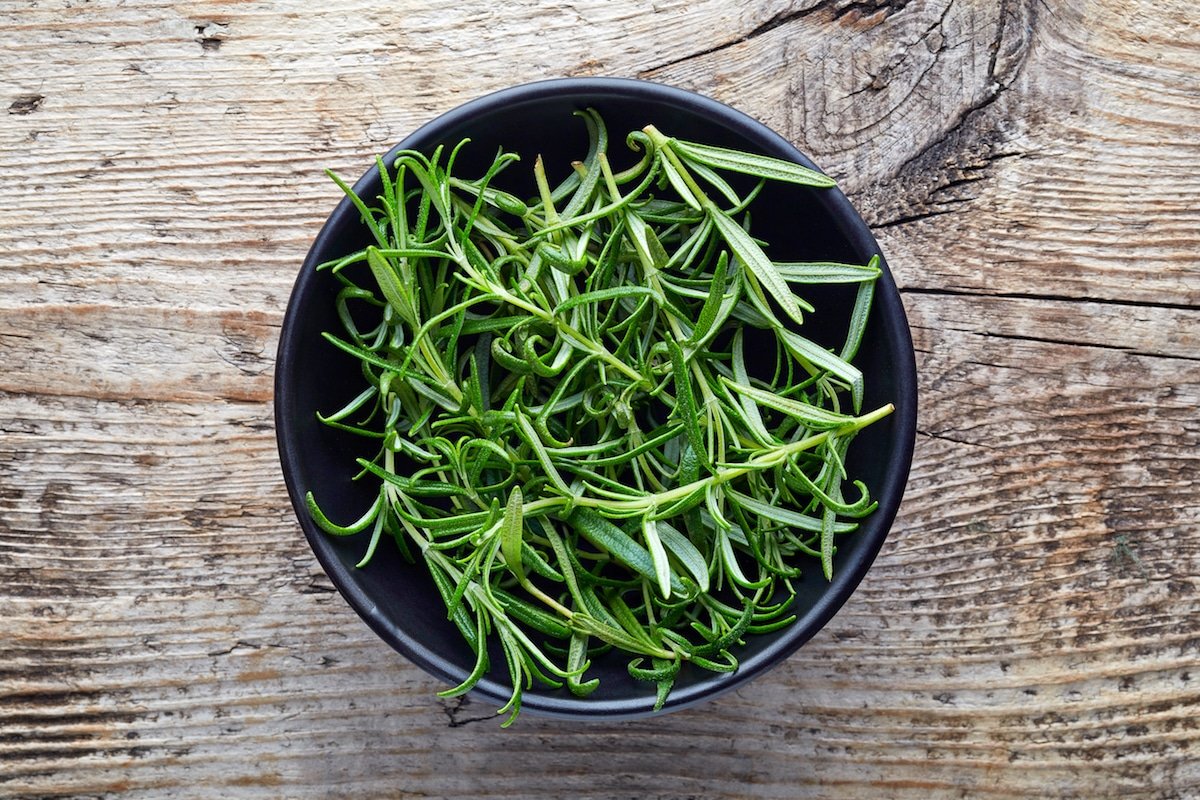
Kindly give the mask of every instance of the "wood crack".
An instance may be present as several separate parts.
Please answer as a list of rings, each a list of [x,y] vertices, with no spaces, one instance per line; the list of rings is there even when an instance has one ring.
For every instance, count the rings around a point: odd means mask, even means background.
[[[479,716],[465,716],[464,712],[473,702],[466,696],[460,696],[450,701],[441,703],[442,709],[449,721],[448,727],[455,728],[482,721],[492,720],[496,718],[496,713]]]
[[[1026,334],[1003,333],[991,331],[977,331],[978,334],[985,337],[1015,341],[1081,347],[1089,347],[1110,350],[1128,354],[1132,351],[1130,347],[1097,342],[1084,342]]]
[[[988,331],[967,331],[991,338],[1075,347],[1081,347],[1114,351],[1129,355],[1139,355],[1157,358],[1174,359],[1193,362],[1200,362],[1200,357],[1195,357],[1176,354],[1149,351],[1123,345],[1118,345],[1101,342],[1091,341],[1086,342],[1024,334],[1001,333]]]
[[[1110,298],[1051,294],[1052,293],[994,292],[934,287],[901,287],[901,294],[937,296],[970,297],[1076,303],[1095,303],[1101,305],[1120,307],[1193,311],[1200,310],[1200,306],[1183,303],[1156,302],[1133,300],[1122,300]]]
[[[929,431],[918,428],[916,432],[920,435],[930,438],[954,444],[989,449],[998,449],[990,445],[957,438],[946,434]]]
[[[810,13],[817,10],[833,10],[834,20],[839,21],[852,16],[859,18],[866,18],[882,13],[882,18],[890,17],[904,10],[909,4],[910,0],[856,0],[852,2],[824,2],[806,11]]]
[[[955,206],[969,201],[969,198],[957,198],[938,203],[939,208],[909,214],[879,223],[875,223],[870,226],[873,230],[892,228],[953,213],[958,210]]]
[[[782,26],[815,13],[823,8],[827,3],[822,3],[813,7],[794,12],[781,12],[773,16],[747,33],[737,38],[663,62],[652,67],[638,71],[639,77],[678,65],[693,59],[699,58],[714,54],[742,44]]]
[[[288,649],[286,645],[269,643],[259,643],[242,640],[238,640],[228,648],[220,650],[210,651],[206,654],[210,657],[229,655],[240,649],[247,649],[255,651],[265,648],[273,648]]]
[[[638,72],[638,78],[694,59],[712,55],[748,42],[772,31],[800,20],[821,13],[830,13],[836,22],[850,16],[867,17],[884,11],[881,20],[900,12],[908,6],[910,0],[876,0],[869,2],[858,0],[848,3],[835,0],[823,0],[815,5],[796,11],[783,11],[771,17],[737,38],[666,61]]]

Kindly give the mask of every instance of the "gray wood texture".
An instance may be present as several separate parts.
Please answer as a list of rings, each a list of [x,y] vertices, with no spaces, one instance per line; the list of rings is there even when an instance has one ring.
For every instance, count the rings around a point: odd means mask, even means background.
[[[659,0],[445,4],[428,0],[300,2],[0,0],[0,604],[0,797],[857,798],[1200,798],[1200,14],[1184,0]],[[901,285],[917,344],[922,408],[912,481],[894,531],[861,589],[822,633],[782,666],[736,693],[690,711],[638,722],[583,725],[526,716],[507,732],[480,702],[437,700],[438,684],[380,643],[333,590],[303,540],[284,492],[273,437],[271,376],[280,320],[301,259],[338,195],[321,170],[360,175],[372,157],[436,114],[490,90],[546,76],[634,75],[706,93],[773,125],[837,177],[874,229]]]

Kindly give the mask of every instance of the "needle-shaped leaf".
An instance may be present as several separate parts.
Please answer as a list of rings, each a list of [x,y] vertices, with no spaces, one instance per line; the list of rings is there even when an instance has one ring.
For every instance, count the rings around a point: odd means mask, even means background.
[[[661,242],[650,226],[646,224],[638,214],[629,212],[625,216],[626,227],[635,250],[645,270],[651,273],[663,268],[667,264],[669,257]]]
[[[607,128],[599,114],[593,108],[577,113],[584,121],[589,135],[589,150],[583,165],[584,169],[577,189],[563,210],[562,217],[568,219],[576,216],[589,202],[594,194],[601,175],[598,160],[599,155],[607,150],[608,146]]]
[[[560,618],[531,603],[520,596],[498,588],[494,588],[490,591],[510,617],[547,636],[566,638],[571,635],[571,629]]]
[[[465,191],[478,197],[482,197],[484,201],[507,213],[519,216],[523,216],[528,213],[528,206],[519,198],[507,192],[490,187],[481,187],[471,182],[451,177],[449,181],[452,187]]]
[[[881,272],[877,265],[879,257],[874,257],[868,265],[858,265],[835,262],[775,262],[775,266],[780,275],[789,283],[812,284],[854,283],[869,282],[878,278]]]
[[[583,634],[572,632],[569,645],[567,665],[569,670],[573,671],[584,669],[590,663],[587,658],[587,649],[588,637]],[[586,697],[599,688],[600,682],[598,678],[593,678],[585,682],[580,681],[577,676],[567,678],[567,685],[572,694],[581,697]]]
[[[685,536],[671,525],[663,520],[658,520],[656,528],[663,545],[680,563],[696,583],[701,592],[707,592],[709,588],[709,574],[707,562],[700,550]]]
[[[803,324],[802,310],[812,312],[812,307],[795,295],[761,248],[739,223],[720,210],[712,209],[709,214],[716,228],[736,257],[741,261],[767,293],[775,300],[789,317],[798,324]]]
[[[455,586],[454,582],[457,578],[457,570],[434,557],[426,560],[426,565],[435,585],[445,604],[449,607]],[[479,625],[473,625],[467,610],[460,607],[456,613],[451,615],[451,619],[460,630],[471,649],[478,652],[487,648],[481,646],[484,642],[484,636],[476,635],[479,631]],[[452,580],[447,570],[455,570],[456,578]]]
[[[600,621],[585,613],[577,613],[572,617],[571,626],[577,632],[595,637],[632,653],[637,653],[654,656],[670,655],[670,653],[654,646],[637,637],[633,636],[621,629]]]
[[[363,222],[372,233],[378,245],[385,248],[388,244],[386,238],[381,232],[380,226],[377,222],[374,214],[357,193],[342,179],[330,170],[326,170],[326,174],[334,181],[359,212]]]
[[[524,528],[523,519],[523,496],[519,486],[514,486],[509,496],[508,502],[500,526],[501,550],[508,568],[520,581],[524,581],[526,576],[522,549]]]
[[[375,398],[379,393],[379,389],[374,386],[369,386],[345,406],[338,411],[328,416],[323,415],[318,412],[318,419],[322,422],[327,424],[340,421],[363,408],[367,401]]]
[[[820,547],[822,571],[826,580],[831,582],[833,574],[833,557],[835,552],[834,537],[834,525],[836,521],[836,513],[833,508],[827,507],[823,510],[820,537]],[[840,490],[835,489],[835,494],[840,496]]]
[[[449,698],[457,697],[467,693],[476,686],[486,673],[489,666],[489,659],[486,647],[477,644],[474,648],[476,655],[476,660],[473,668],[469,675],[456,687],[438,693],[438,697]],[[477,627],[473,636],[476,641],[481,643],[486,633],[486,616],[481,609],[477,614]],[[464,630],[461,625],[459,630]],[[463,611],[464,617],[467,612]]]
[[[737,642],[746,632],[752,622],[756,607],[753,602],[745,602],[741,613],[733,624],[724,632],[706,644],[695,648],[691,652],[691,656],[706,656],[720,653]]]
[[[401,282],[393,266],[381,254],[379,250],[373,247],[369,247],[366,252],[368,265],[384,297],[393,308],[411,322],[413,318],[413,304],[407,288]]]
[[[561,476],[551,459],[544,446],[538,433],[525,415],[518,411],[515,416],[521,436],[532,449],[535,457],[542,467],[550,482],[565,495],[570,495],[570,489]]]
[[[738,401],[744,413],[750,431],[762,442],[771,442],[774,438],[767,430],[763,421],[758,407],[751,399],[743,394],[738,396]],[[745,364],[743,329],[738,329],[731,344],[733,376],[738,386],[750,386],[750,380]]]
[[[856,356],[864,336],[874,296],[875,284],[874,279],[860,283],[852,311],[846,340],[839,356],[847,362],[852,360]],[[875,255],[871,260],[868,266],[878,270],[879,256]]]
[[[734,206],[742,204],[742,199],[729,183],[717,173],[699,161],[692,160],[688,165],[690,170],[712,186]]]
[[[790,526],[805,531],[817,533],[822,531],[823,519],[798,512],[777,504],[772,504],[727,488],[726,493],[727,498],[749,511],[762,517],[769,522]],[[855,523],[836,521],[833,525],[833,533],[844,533],[852,531],[858,527]]]
[[[848,361],[802,336],[787,330],[780,330],[779,335],[786,348],[801,361],[819,370],[825,370],[844,381],[851,387],[853,406],[856,413],[860,410],[864,388],[864,380],[862,372]]]
[[[696,319],[692,334],[687,341],[687,346],[694,347],[701,342],[709,339],[719,323],[724,321],[720,313],[726,297],[726,278],[729,260],[727,251],[721,251],[712,275],[709,292]]]
[[[671,599],[671,571],[666,551],[659,536],[658,523],[648,515],[642,519],[643,536],[652,560],[659,589],[664,599]]]
[[[366,549],[362,557],[356,564],[356,568],[361,568],[370,562],[373,557],[385,527],[386,513],[381,513],[376,517],[371,536]]]
[[[402,156],[399,161],[416,177],[423,190],[423,199],[427,199],[437,211],[443,220],[450,220],[449,184],[442,179],[446,176],[436,167],[440,152],[440,147],[431,160],[409,156]]]
[[[313,493],[309,491],[305,495],[306,506],[315,521],[322,530],[329,534],[337,536],[347,536],[356,534],[366,529],[378,516],[383,506],[384,495],[382,491],[371,506],[359,519],[347,526],[340,526],[329,520],[315,500]]]
[[[374,474],[390,484],[397,487],[406,494],[415,497],[440,497],[461,496],[468,493],[464,488],[450,482],[427,480],[417,480],[397,474],[364,459],[358,459],[358,464],[365,470]]]
[[[399,364],[368,349],[360,347],[345,341],[325,331],[322,335],[324,339],[340,349],[370,365],[388,370],[395,370],[399,369]]]
[[[750,587],[750,581],[744,574],[738,562],[732,546],[728,529],[718,525],[716,529],[716,537],[718,548],[718,553],[725,572],[732,581],[739,586]]]
[[[567,520],[579,535],[643,577],[655,581],[658,577],[653,559],[648,550],[639,544],[625,532],[611,522],[590,509],[580,508],[575,510]],[[671,577],[670,589],[675,592],[683,592],[684,588],[677,578]]]
[[[661,659],[653,659],[651,668],[642,667],[641,663],[646,659],[638,658],[628,663],[627,670],[632,677],[639,680],[655,682],[673,678],[677,675],[681,665],[678,661],[669,661]]]
[[[674,411],[674,415],[678,421],[682,423],[693,451],[705,466],[709,466],[705,444],[700,425],[700,414],[696,404],[691,374],[680,347],[670,338],[666,342],[670,358],[674,383],[676,405]]]
[[[557,315],[574,308],[585,305],[614,301],[630,297],[636,297],[655,296],[655,292],[648,287],[632,285],[607,288],[578,294],[560,302],[553,311]]]
[[[710,167],[732,171],[777,181],[781,181],[816,187],[832,187],[837,183],[823,173],[804,167],[794,162],[736,150],[677,139],[673,139],[670,144],[673,150],[686,160],[700,163]]]
[[[735,392],[761,406],[773,409],[793,418],[810,428],[820,430],[837,428],[852,422],[856,418],[848,415],[836,413],[823,408],[795,400],[723,377],[720,379]]]
[[[685,181],[676,167],[667,159],[663,159],[660,163],[671,185],[685,203],[692,208],[698,211],[702,208],[701,204]]]

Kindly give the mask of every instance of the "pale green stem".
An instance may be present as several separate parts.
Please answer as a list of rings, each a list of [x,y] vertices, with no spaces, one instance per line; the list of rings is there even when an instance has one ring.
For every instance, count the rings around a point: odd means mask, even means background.
[[[719,467],[709,476],[664,492],[649,494],[629,500],[620,500],[582,496],[570,498],[562,497],[541,498],[524,505],[523,514],[534,515],[571,505],[623,512],[645,512],[657,507],[668,506],[710,486],[724,484],[750,473],[766,470],[778,466],[799,453],[814,449],[832,437],[842,436],[859,430],[890,415],[894,410],[893,404],[889,403],[841,427],[816,434],[797,441],[774,447],[740,464]]]

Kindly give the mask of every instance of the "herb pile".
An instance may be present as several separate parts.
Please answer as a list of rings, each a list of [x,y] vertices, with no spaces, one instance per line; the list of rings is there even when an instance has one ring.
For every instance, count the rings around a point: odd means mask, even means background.
[[[750,207],[766,181],[783,181],[821,189],[833,185],[828,177],[790,162],[671,138],[650,125],[626,138],[641,160],[620,172],[610,167],[608,133],[599,115],[582,112],[591,140],[586,156],[554,187],[539,156],[532,168],[539,196],[525,201],[492,185],[519,157],[501,151],[481,177],[461,177],[454,166],[462,147],[399,154],[391,166],[378,162],[384,190],[369,204],[336,177],[374,237],[374,245],[321,266],[341,280],[336,305],[344,330],[324,337],[361,362],[364,391],[322,422],[379,441],[375,458],[359,460],[359,479],[379,481],[378,497],[361,518],[345,527],[329,521],[310,492],[307,506],[320,528],[336,536],[370,532],[362,567],[385,536],[429,569],[452,621],[476,656],[474,670],[448,697],[469,691],[490,668],[488,641],[497,642],[513,687],[506,726],[520,711],[522,691],[536,682],[586,696],[599,685],[586,675],[592,658],[614,647],[628,656],[628,674],[655,685],[660,708],[683,666],[723,672],[736,670],[739,641],[792,623],[792,582],[807,559],[829,579],[837,541],[876,507],[865,485],[846,476],[845,453],[856,432],[892,412],[890,405],[862,414],[863,374],[851,363],[864,333],[878,267],[870,264],[773,262],[749,230]],[[808,305],[792,287],[831,282],[858,284],[844,347],[834,353],[799,334]],[[752,177],[740,193],[726,176],[731,173]]]

